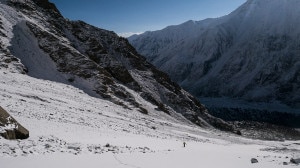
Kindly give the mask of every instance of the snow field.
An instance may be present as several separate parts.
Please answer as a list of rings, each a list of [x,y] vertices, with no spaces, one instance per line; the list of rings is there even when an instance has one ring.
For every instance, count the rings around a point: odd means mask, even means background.
[[[0,162],[5,168],[22,167],[32,167],[38,165],[45,167],[81,167],[85,166],[92,167],[138,167],[142,168],[159,167],[170,167],[174,168],[185,167],[255,167],[296,167],[289,163],[290,158],[298,156],[300,149],[299,142],[267,142],[240,138],[226,133],[203,129],[189,125],[185,125],[180,121],[168,120],[167,114],[157,112],[149,103],[146,109],[153,109],[147,116],[135,110],[125,109],[110,102],[89,96],[81,90],[68,85],[33,78],[26,75],[11,73],[0,70],[0,98],[1,106],[7,110],[25,127],[30,131],[30,138],[26,140],[8,141],[0,137]],[[254,164],[250,163],[251,158],[257,158],[259,163]],[[187,142],[187,147],[183,148],[183,142]],[[282,165],[286,161],[289,165]]]

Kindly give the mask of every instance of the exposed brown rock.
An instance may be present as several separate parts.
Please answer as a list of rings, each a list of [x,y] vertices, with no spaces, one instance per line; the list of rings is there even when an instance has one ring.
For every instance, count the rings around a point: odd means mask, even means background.
[[[29,131],[20,124],[6,111],[0,106],[0,135],[6,139],[11,139],[9,140],[18,139],[25,139],[29,137]]]

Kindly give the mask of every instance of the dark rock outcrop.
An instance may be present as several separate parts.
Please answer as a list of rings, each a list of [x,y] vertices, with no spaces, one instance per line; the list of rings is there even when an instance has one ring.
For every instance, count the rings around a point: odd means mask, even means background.
[[[300,164],[300,158],[296,158],[295,160],[295,158],[291,158],[290,162],[294,164],[298,164],[296,165]]]
[[[0,106],[0,135],[6,139],[11,139],[9,140],[18,139],[25,139],[29,137],[29,131],[20,124],[6,111]]]
[[[251,161],[252,165],[254,163],[258,163],[258,160],[256,158],[252,158]]]

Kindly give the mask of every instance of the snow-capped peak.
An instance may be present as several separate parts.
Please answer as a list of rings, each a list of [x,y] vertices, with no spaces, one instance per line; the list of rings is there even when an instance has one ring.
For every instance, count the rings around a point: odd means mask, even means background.
[[[299,79],[299,50],[300,24],[299,20],[300,16],[300,1],[296,0],[248,0],[236,10],[226,16],[214,19],[203,20],[194,25],[192,22],[187,22],[177,26],[168,27],[162,30],[143,34],[129,40],[141,54],[146,56],[148,60],[160,69],[169,74],[173,80],[177,82],[191,93],[199,97],[224,97],[237,98],[249,101],[268,102],[279,102],[296,109],[300,108],[299,99],[300,92]],[[282,111],[294,111],[287,108]]]

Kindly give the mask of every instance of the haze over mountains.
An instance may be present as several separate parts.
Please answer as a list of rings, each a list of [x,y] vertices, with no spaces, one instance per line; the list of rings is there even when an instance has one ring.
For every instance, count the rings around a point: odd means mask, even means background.
[[[269,111],[290,112],[300,113],[300,24],[299,20],[300,16],[300,2],[296,0],[248,0],[247,2],[228,15],[218,18],[199,21],[189,21],[177,26],[171,26],[159,31],[149,32],[139,35],[135,35],[128,38],[131,44],[152,63],[158,68],[170,75],[171,79],[177,82],[185,89],[196,96],[208,106],[212,108],[232,108]]]

